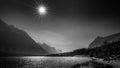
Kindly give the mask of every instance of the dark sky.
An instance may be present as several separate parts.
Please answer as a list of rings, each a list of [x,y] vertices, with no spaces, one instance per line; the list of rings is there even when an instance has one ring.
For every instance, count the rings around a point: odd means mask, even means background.
[[[88,47],[89,44],[98,36],[105,36],[116,33],[120,32],[120,19],[119,21],[120,16],[119,14],[120,10],[119,1],[115,0],[109,0],[111,1],[105,0],[0,0],[0,19],[1,19],[7,23],[15,26],[18,28],[25,30],[36,42],[46,43],[50,45],[59,49],[61,49],[64,51],[71,51],[75,49]],[[36,8],[39,6],[34,2],[37,1],[40,5],[41,3],[44,4],[47,8],[47,14],[43,16],[41,16],[38,14]]]

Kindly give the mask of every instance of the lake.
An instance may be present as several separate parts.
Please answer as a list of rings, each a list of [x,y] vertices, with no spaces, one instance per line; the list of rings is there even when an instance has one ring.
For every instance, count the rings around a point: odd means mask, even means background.
[[[29,56],[31,57],[27,56],[25,57],[1,57],[0,60],[0,68],[72,68],[70,67],[76,64],[85,62],[91,60],[89,58],[85,57],[52,57],[38,56]]]

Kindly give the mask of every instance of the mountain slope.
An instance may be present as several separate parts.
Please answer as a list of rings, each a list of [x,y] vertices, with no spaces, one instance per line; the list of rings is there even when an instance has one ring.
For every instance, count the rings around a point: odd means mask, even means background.
[[[43,44],[39,43],[38,43],[40,46],[50,54],[59,53],[61,53],[61,51],[56,49],[53,47],[51,47],[51,46],[44,43]]]
[[[113,34],[109,36],[103,37],[98,37],[90,44],[88,48],[93,48],[98,47],[104,44],[104,43],[117,41],[120,40],[120,33],[115,33],[117,34]]]
[[[13,26],[11,26],[7,24],[0,20],[0,51],[5,52],[13,53],[16,54],[20,54],[20,55],[24,54],[28,55],[26,54],[33,55],[38,55],[47,54],[48,52],[38,45],[25,31],[18,29]]]
[[[101,58],[105,60],[110,60],[114,59],[112,60],[116,59],[120,59],[120,41],[115,41],[115,42],[104,44],[99,47],[93,48],[87,48],[77,49],[71,52],[62,53],[58,54],[52,54],[47,56],[80,56],[78,55],[82,56],[86,56],[98,58]]]

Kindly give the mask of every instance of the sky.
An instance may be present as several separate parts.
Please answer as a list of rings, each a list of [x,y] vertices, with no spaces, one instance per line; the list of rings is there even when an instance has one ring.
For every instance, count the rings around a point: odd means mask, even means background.
[[[87,48],[92,41],[98,36],[104,36],[102,37],[109,35],[120,32],[120,26],[119,3],[117,0],[110,1],[104,0],[0,0],[0,19],[4,21],[8,24],[13,25],[18,28],[23,30],[27,32],[36,42],[45,43],[49,45],[58,49],[60,49],[64,52],[72,51],[76,49],[83,48]],[[39,14],[37,9],[36,8],[41,4],[45,6],[47,9],[46,13],[45,15],[41,15]]]

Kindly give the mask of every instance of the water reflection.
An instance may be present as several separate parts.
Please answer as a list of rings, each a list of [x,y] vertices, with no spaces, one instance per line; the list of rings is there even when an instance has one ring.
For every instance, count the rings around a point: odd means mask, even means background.
[[[51,57],[37,56],[28,56],[24,57],[8,57],[10,58],[6,57],[7,58],[3,57],[5,58],[0,58],[1,59],[3,60],[0,60],[0,68],[11,68],[9,67],[14,68],[69,68],[73,65],[78,63],[82,63],[91,60],[89,58],[85,57]]]

